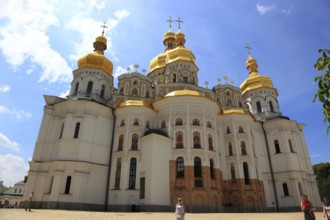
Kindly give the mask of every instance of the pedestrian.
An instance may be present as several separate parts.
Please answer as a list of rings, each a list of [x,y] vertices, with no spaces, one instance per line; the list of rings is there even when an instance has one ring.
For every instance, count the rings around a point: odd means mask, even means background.
[[[324,198],[323,209],[323,217],[327,217],[327,220],[330,220],[330,204],[326,198]]]
[[[175,207],[175,215],[177,220],[184,220],[185,212],[185,207],[181,198],[178,198],[178,201]]]
[[[132,212],[136,212],[136,203],[134,199],[132,201]]]
[[[25,206],[25,210],[26,212],[28,208],[31,213],[32,199],[33,194],[32,192],[29,196],[29,200],[27,201],[26,202]]]
[[[304,213],[304,219],[307,220],[315,220],[315,218],[314,211],[316,210],[308,199],[309,198],[305,195],[302,195],[301,208],[301,209]]]

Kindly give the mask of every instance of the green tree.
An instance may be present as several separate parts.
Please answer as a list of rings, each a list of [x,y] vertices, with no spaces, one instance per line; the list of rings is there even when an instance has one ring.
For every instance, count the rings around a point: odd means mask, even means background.
[[[327,197],[329,201],[330,197],[330,163],[321,163],[313,165],[313,169],[316,176],[317,183],[320,195],[320,197],[323,201],[323,198]]]
[[[325,50],[320,49],[318,53],[322,53],[322,56],[319,58],[314,66],[315,69],[322,72],[322,74],[314,78],[314,83],[317,83],[319,88],[318,89],[317,93],[315,94],[313,102],[315,102],[317,98],[323,105],[322,111],[325,116],[324,120],[324,124],[328,124],[327,130],[327,134],[329,134],[330,128],[330,50],[328,49],[323,49]]]

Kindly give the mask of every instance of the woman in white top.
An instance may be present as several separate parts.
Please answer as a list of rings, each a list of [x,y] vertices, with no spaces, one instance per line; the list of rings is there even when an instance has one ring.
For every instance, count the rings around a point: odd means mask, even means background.
[[[177,220],[184,220],[185,210],[185,208],[181,198],[178,198],[178,203],[176,204],[175,211],[175,215]]]

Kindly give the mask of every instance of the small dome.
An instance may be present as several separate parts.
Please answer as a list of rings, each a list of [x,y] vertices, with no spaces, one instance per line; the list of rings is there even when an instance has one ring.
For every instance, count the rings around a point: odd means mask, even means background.
[[[254,75],[258,75],[258,65],[256,60],[257,59],[253,58],[250,54],[249,57],[246,62],[246,67],[249,72],[249,74],[253,73]]]
[[[178,46],[182,46],[184,47],[185,42],[186,42],[184,33],[179,30],[175,35],[175,41],[177,45]]]
[[[149,66],[149,73],[155,70],[156,69],[160,68],[164,68],[166,64],[166,62],[165,64],[167,54],[165,53],[161,53],[163,54],[160,54],[151,60]]]
[[[175,33],[174,32],[170,30],[171,31],[166,32],[164,35],[164,42],[168,39],[173,39],[174,41],[175,37]]]
[[[186,89],[182,89],[184,90],[177,90],[169,93],[164,96],[166,97],[181,96],[205,96],[205,95],[197,91]]]

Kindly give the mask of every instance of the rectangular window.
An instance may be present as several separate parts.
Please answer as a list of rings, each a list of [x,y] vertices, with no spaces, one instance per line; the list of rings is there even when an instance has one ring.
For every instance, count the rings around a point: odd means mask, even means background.
[[[141,177],[140,180],[140,199],[145,199],[145,177]]]
[[[77,123],[76,124],[74,135],[74,138],[78,138],[79,134],[80,127],[80,123],[79,122]]]

